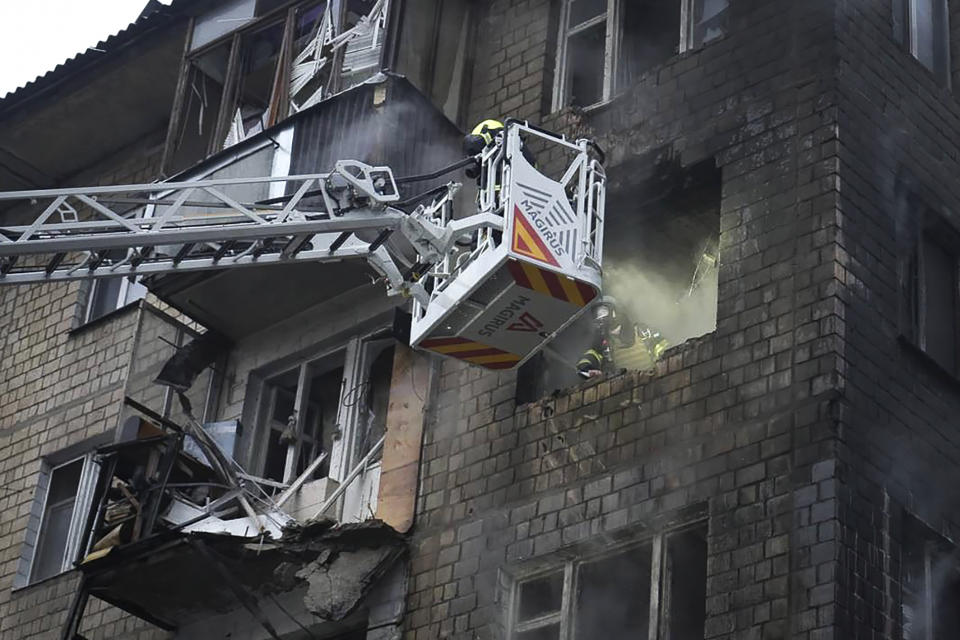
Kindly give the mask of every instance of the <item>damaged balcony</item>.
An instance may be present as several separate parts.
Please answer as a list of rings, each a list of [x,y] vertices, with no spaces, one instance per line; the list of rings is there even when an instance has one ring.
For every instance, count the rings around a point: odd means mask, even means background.
[[[172,179],[177,181],[221,178],[278,177],[329,172],[338,160],[357,160],[375,166],[389,166],[398,179],[401,199],[405,200],[458,177],[449,175],[405,184],[402,177],[425,175],[461,159],[461,132],[402,76],[384,73],[299,111],[277,125],[250,136]],[[310,307],[371,283],[373,272],[360,262],[345,261],[325,264],[287,264],[231,270],[158,276],[147,279],[145,285],[160,298],[211,328],[237,341]],[[229,196],[257,211],[257,203],[275,201],[291,194],[299,185],[292,181],[247,185],[229,190]],[[242,252],[247,246],[222,247],[226,255]],[[211,247],[197,246],[194,254]],[[218,212],[211,204],[209,215]]]
[[[351,349],[363,357],[337,369],[334,357],[298,365],[293,374],[267,380],[263,422],[252,421],[245,431],[239,420],[212,420],[224,388],[227,357],[244,358],[243,345],[233,345],[218,333],[181,322],[143,303],[116,441],[97,450],[77,509],[86,509],[78,519],[77,563],[83,577],[62,637],[73,638],[91,595],[183,638],[206,638],[233,628],[236,638],[279,638],[306,629],[316,637],[353,638],[352,632],[370,627],[398,624],[402,616],[407,531],[412,523],[423,406],[411,386],[428,375],[425,358],[383,336],[373,342],[374,349]],[[363,371],[362,394],[340,396],[352,370]],[[244,454],[241,441],[257,443],[265,439],[266,460]],[[250,459],[257,476],[235,461]]]

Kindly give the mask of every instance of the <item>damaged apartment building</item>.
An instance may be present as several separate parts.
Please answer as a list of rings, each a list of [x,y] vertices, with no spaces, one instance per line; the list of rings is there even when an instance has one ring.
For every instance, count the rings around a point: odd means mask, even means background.
[[[272,639],[706,640],[711,638],[945,640],[960,638],[960,229],[960,6],[952,0],[194,0],[150,1],[134,23],[0,100],[0,639]],[[494,315],[493,326],[550,341],[529,358],[417,334],[424,304],[506,234],[478,231],[458,237],[458,257],[428,271],[410,257],[399,276],[377,259],[402,254],[395,235],[371,217],[361,230],[327,215],[334,241],[294,216],[281,244],[274,236],[203,236],[229,210],[256,222],[353,204],[411,233],[430,194],[446,193],[443,223],[453,228],[501,195],[499,181],[464,175],[463,135],[488,118],[506,122],[514,169],[564,184],[571,207],[600,196],[590,263],[603,280],[585,288],[546,269],[525,270],[515,282],[579,308],[554,336],[532,315]],[[591,313],[600,293],[634,324],[645,351],[639,365],[584,378],[576,363],[595,338]],[[83,231],[157,232],[187,209],[194,216],[159,243],[83,245]],[[463,313],[482,313],[498,299],[483,286],[464,293]],[[570,183],[564,152],[591,157],[586,182]],[[21,247],[56,239],[59,248],[42,257]],[[529,227],[527,254],[560,249],[539,244]],[[357,162],[390,170],[347,175]]]

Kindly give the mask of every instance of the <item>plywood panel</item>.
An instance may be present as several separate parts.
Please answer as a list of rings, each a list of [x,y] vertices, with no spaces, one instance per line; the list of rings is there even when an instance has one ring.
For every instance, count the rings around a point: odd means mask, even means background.
[[[429,374],[429,357],[399,343],[395,351],[392,380],[387,415],[387,430],[384,445],[377,511],[376,516],[401,533],[407,532],[413,524],[424,420],[424,411],[428,392]]]

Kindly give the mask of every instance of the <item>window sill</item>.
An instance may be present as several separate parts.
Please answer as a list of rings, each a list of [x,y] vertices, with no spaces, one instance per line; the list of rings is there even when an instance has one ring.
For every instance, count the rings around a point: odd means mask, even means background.
[[[38,581],[28,582],[27,584],[16,586],[16,585],[11,588],[11,594],[19,594],[21,593],[42,585],[46,585],[65,576],[79,571],[75,568],[70,568]]]
[[[958,391],[960,391],[960,377],[955,373],[950,371],[938,362],[908,337],[900,333],[897,339],[904,349],[907,354],[917,362],[939,378],[952,386]]]
[[[141,299],[137,299],[92,320],[87,321],[72,328],[67,331],[68,336],[73,337],[79,335],[108,322],[126,313],[131,309],[139,307]]]

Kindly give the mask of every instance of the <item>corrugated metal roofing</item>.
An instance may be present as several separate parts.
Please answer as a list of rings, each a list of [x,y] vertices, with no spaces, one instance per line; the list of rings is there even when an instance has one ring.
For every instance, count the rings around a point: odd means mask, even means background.
[[[74,72],[79,71],[87,65],[94,63],[151,30],[167,23],[184,14],[190,0],[173,0],[168,7],[154,0],[149,0],[136,20],[123,29],[68,59],[45,73],[17,88],[0,98],[0,112],[7,109],[41,91],[48,86]]]

